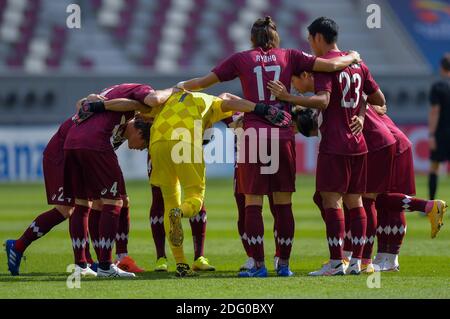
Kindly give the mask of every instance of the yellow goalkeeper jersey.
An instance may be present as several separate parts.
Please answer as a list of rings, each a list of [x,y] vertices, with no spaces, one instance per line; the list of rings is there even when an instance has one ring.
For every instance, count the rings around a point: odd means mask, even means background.
[[[208,94],[196,92],[188,92],[182,91],[172,95],[162,108],[155,118],[151,128],[150,145],[158,141],[165,140],[185,140],[187,132],[191,137],[190,141],[194,144],[194,139],[197,135],[202,134],[198,138],[202,139],[204,130],[210,127],[216,122],[233,115],[233,111],[223,112],[221,107],[222,99]],[[194,133],[194,127],[196,130]]]

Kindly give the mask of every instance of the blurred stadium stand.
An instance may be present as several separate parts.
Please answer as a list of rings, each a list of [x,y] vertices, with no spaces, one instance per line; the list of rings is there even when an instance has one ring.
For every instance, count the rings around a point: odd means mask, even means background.
[[[386,1],[376,1],[382,4],[383,26],[382,30],[370,30],[365,27],[366,8],[370,1],[362,0],[318,0],[310,1],[286,0],[100,0],[0,0],[0,80],[2,84],[0,91],[0,124],[46,124],[61,121],[70,113],[76,100],[81,96],[119,82],[147,82],[158,88],[170,86],[181,80],[207,72],[222,59],[235,51],[249,48],[249,30],[255,19],[269,13],[277,23],[283,47],[298,48],[309,51],[306,35],[306,25],[315,18],[322,15],[332,17],[340,26],[339,48],[358,50],[379,81],[387,95],[392,116],[404,122],[424,122],[426,112],[428,83],[431,78],[432,69],[401,27]],[[66,7],[72,3],[80,4],[82,16],[82,29],[66,29]],[[235,82],[210,91],[216,93],[227,90],[240,94],[239,82]],[[23,116],[24,111],[31,116]]]

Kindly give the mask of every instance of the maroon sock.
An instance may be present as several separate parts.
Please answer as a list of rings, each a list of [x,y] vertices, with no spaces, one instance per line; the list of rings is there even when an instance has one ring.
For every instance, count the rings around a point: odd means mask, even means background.
[[[152,204],[150,210],[150,224],[153,238],[155,245],[157,256],[158,259],[166,256],[165,251],[165,241],[164,218],[164,203],[160,187],[152,186]]]
[[[320,210],[322,219],[326,224],[326,216],[325,211],[323,207],[323,203],[322,198],[320,194],[317,190],[313,196],[313,200],[316,205]]]
[[[279,252],[278,258],[285,260],[289,260],[293,243],[295,228],[295,223],[293,214],[292,209],[292,204],[286,204],[282,205],[275,204],[273,207],[277,215],[277,241]]]
[[[264,227],[262,213],[262,206],[256,205],[250,205],[245,207],[245,228],[247,235],[248,239],[248,243],[250,247],[251,254],[255,261],[256,262],[264,262],[264,245],[263,241],[264,233]]]
[[[406,222],[405,211],[389,211],[389,220],[390,232],[388,235],[388,253],[393,254],[398,254],[403,241],[404,235],[405,237],[407,227]]]
[[[247,235],[245,231],[245,195],[240,193],[235,193],[235,198],[238,210],[238,218],[237,225],[242,244],[248,257],[251,257],[251,252],[249,244]]]
[[[411,212],[414,211],[425,212],[426,210],[427,200],[420,199],[403,194],[399,193],[389,193],[383,194],[378,195],[376,201],[378,202],[389,211],[399,211],[406,210]]]
[[[279,244],[278,237],[280,236],[278,233],[278,212],[273,200],[273,195],[271,194],[269,195],[268,195],[270,210],[272,215],[274,219],[273,230],[275,245],[275,257],[280,257],[281,251],[280,242]]]
[[[96,254],[98,260],[100,259],[100,255],[99,242],[100,241],[99,234],[99,224],[101,216],[101,210],[91,209],[89,216],[89,222],[88,220],[89,229],[89,233],[94,250]]]
[[[21,237],[16,241],[14,249],[19,252],[23,253],[28,246],[34,241],[40,238],[49,232],[51,229],[65,220],[65,217],[55,208],[50,210],[39,215],[35,219],[31,224],[25,231]]]
[[[330,259],[337,260],[343,260],[343,240],[345,229],[345,224],[344,215],[342,209],[330,208],[325,208],[326,226],[326,233],[330,254]]]
[[[90,253],[90,249],[89,238],[88,241],[86,243],[85,250],[85,254],[87,263],[88,263],[92,265],[94,262],[94,261]]]
[[[69,230],[72,242],[73,251],[74,251],[75,264],[84,264],[87,262],[85,252],[86,244],[88,240],[88,224],[89,208],[84,206],[79,205],[75,205],[74,211],[69,220]]]
[[[204,205],[203,205],[200,210],[198,214],[190,218],[190,224],[192,232],[194,247],[194,260],[204,255],[204,244],[206,232],[207,217],[206,212]]]
[[[350,226],[352,241],[352,258],[356,258],[361,259],[364,246],[366,240],[367,218],[366,213],[363,207],[356,207],[358,208],[349,209],[350,222]]]
[[[351,231],[350,224],[351,226],[350,219],[351,221],[350,214],[348,209],[344,204],[345,229],[344,238],[344,246],[343,250],[352,252],[353,250],[352,238],[351,233]]]
[[[127,247],[128,245],[129,232],[130,228],[130,224],[129,207],[122,207],[120,213],[118,231],[116,235],[116,253],[117,255],[121,254],[125,254],[128,253]]]
[[[377,212],[377,233],[376,231],[377,239],[377,253],[388,253],[388,234],[389,216],[388,211],[381,204],[381,202],[377,199],[382,195],[378,195],[375,204]]]
[[[112,263],[112,250],[114,245],[117,232],[119,224],[119,220],[121,209],[121,207],[119,206],[104,204],[102,209],[99,226],[99,238],[100,236],[99,246],[100,254],[99,263],[104,265]]]
[[[362,259],[371,259],[372,257],[373,247],[375,239],[377,227],[377,212],[375,206],[375,200],[368,198],[362,198],[364,207],[367,217],[366,240],[363,251]]]

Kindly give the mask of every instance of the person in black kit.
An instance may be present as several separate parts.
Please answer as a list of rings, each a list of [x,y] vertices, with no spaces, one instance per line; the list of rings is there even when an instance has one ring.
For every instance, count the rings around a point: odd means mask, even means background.
[[[428,187],[429,185],[429,196],[432,201],[435,197],[438,180],[438,173],[440,163],[450,160],[450,53],[446,53],[441,61],[440,73],[443,78],[433,84],[430,91],[430,98],[431,108],[429,114],[429,135],[430,159],[431,161]]]

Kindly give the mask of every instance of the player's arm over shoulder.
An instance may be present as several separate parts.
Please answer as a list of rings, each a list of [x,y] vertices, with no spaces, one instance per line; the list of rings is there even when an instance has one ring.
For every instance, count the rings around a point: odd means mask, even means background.
[[[350,65],[359,62],[360,60],[359,54],[355,51],[350,51],[348,55],[333,58],[331,59],[325,59],[311,55],[305,52],[297,50],[290,50],[293,61],[294,69],[294,74],[299,74],[304,71],[309,72],[315,71],[316,72],[333,72],[341,70]]]
[[[350,51],[349,54],[343,56],[337,57],[330,59],[325,59],[318,57],[316,59],[313,66],[313,71],[320,72],[335,72],[343,69],[352,64],[360,62],[360,57],[358,52],[354,51]]]
[[[238,59],[240,53],[236,53],[231,55],[231,56],[220,62],[217,66],[213,68],[211,72],[202,77],[195,78],[188,80],[179,82],[177,85],[178,88],[187,90],[192,91],[200,91],[212,86],[219,82],[230,81],[238,76],[238,67],[236,62]]]
[[[178,88],[187,90],[192,91],[200,91],[220,82],[220,80],[215,72],[211,72],[206,75],[202,77],[190,79],[191,80],[183,81],[179,82],[177,85]]]
[[[167,102],[171,95],[180,91],[180,89],[178,88],[172,87],[167,89],[159,90],[154,90],[147,94],[144,99],[144,102],[147,106],[152,107],[160,106]]]
[[[120,112],[131,112],[135,111],[142,112],[148,112],[149,107],[136,100],[124,98],[116,98],[118,99],[113,99],[106,101],[104,101],[105,107],[105,109],[109,111]]]

